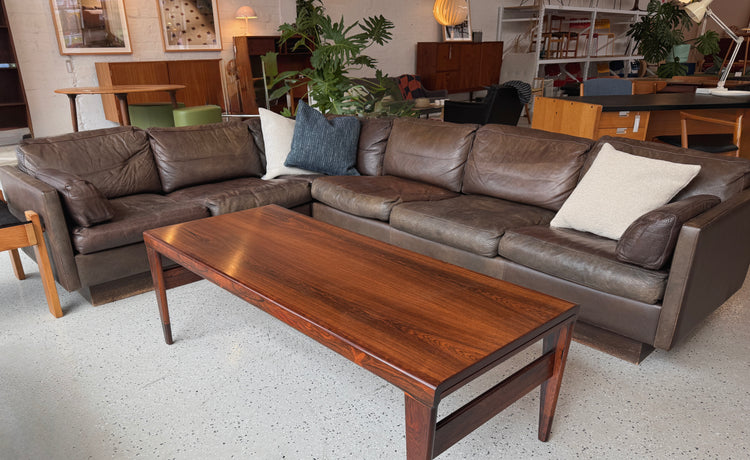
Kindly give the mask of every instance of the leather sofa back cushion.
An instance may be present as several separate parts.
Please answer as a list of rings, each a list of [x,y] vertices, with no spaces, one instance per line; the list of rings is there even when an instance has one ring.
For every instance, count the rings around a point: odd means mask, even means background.
[[[232,122],[173,128],[152,128],[148,131],[164,193],[168,193],[186,186],[240,177],[261,176],[263,172],[258,149],[246,124],[239,122]]]
[[[384,163],[383,174],[410,179],[442,187],[460,193],[465,162],[473,142],[475,133],[478,126],[473,124],[456,124],[430,120],[422,120],[407,118],[398,118],[393,121],[393,126],[386,149]]]
[[[56,170],[48,169],[37,170],[37,178],[56,189],[62,197],[69,215],[77,226],[86,227],[111,220],[115,214],[109,202],[97,188],[89,182],[71,174]]]
[[[73,133],[51,137],[26,140],[17,148],[18,168],[33,177],[40,169],[54,169],[75,175],[91,183],[108,199],[132,194],[158,192],[162,190],[154,159],[145,131],[131,126],[119,127]]]
[[[721,199],[710,195],[698,195],[683,200],[667,204],[643,215],[631,224],[623,234],[616,246],[616,256],[618,260],[642,266],[642,267],[657,270],[662,268],[671,258],[681,229],[684,223],[718,204]]]
[[[723,201],[747,188],[750,184],[750,162],[745,159],[722,156],[695,151],[660,143],[638,141],[624,138],[607,136],[600,138],[592,148],[581,171],[581,177],[585,174],[604,143],[610,143],[615,149],[631,154],[678,163],[701,165],[701,169],[697,176],[673,198],[673,202],[697,195],[713,195],[718,197]]]
[[[392,130],[393,118],[380,118],[364,117],[360,119],[361,123],[357,157],[357,170],[363,175],[377,176],[383,174],[383,167],[384,157],[388,140]]]
[[[562,205],[576,186],[585,157],[593,142],[587,139],[518,127],[492,124],[484,126],[477,131],[474,146],[467,161],[462,192],[472,194],[482,194],[557,211]]]

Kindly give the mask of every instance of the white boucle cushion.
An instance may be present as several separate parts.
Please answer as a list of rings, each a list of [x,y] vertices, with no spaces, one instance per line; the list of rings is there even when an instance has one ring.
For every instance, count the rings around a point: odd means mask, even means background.
[[[290,152],[295,126],[295,120],[283,116],[259,107],[261,126],[265,146],[266,164],[266,174],[261,178],[265,180],[272,179],[281,175],[292,174],[315,174],[317,173],[298,168],[284,166],[284,164]]]
[[[605,142],[590,168],[550,223],[554,227],[563,227],[592,233],[605,237],[618,240],[631,223],[641,216],[667,203],[698,174],[701,166],[675,163],[632,155],[617,150]]]

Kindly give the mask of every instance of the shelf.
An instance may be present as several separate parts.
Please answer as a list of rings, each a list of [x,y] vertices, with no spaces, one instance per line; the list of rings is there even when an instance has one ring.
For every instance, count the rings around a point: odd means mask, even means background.
[[[644,57],[640,55],[613,55],[611,56],[601,56],[579,57],[568,58],[550,59],[539,59],[539,64],[553,64],[576,63],[582,62],[582,58],[592,62],[615,61],[619,61],[640,60]]]
[[[559,64],[580,63],[582,68],[582,79],[589,79],[589,69],[591,63],[611,61],[623,61],[626,74],[630,72],[630,61],[641,60],[643,56],[635,54],[595,55],[588,55],[589,51],[595,53],[597,46],[600,52],[605,48],[595,45],[585,45],[577,57],[543,58],[541,56],[545,43],[542,32],[546,18],[553,14],[563,16],[569,19],[579,16],[591,24],[595,24],[598,19],[607,19],[611,25],[616,26],[613,32],[626,28],[631,22],[626,22],[625,17],[635,22],[638,18],[648,15],[647,11],[578,6],[552,5],[539,5],[498,7],[498,40],[502,40],[503,24],[531,24],[527,31],[517,36],[516,41],[523,37],[525,46],[527,35],[530,42],[529,49],[533,55],[534,65],[534,74],[530,75],[530,79],[537,76],[542,66],[549,64]],[[615,48],[606,47],[608,52],[616,52],[622,49],[627,52],[631,47],[625,39],[625,33],[616,33]],[[517,26],[513,29],[515,34],[522,26]]]
[[[20,102],[12,102],[0,103],[0,107],[11,107],[22,106],[26,106],[26,103],[22,101],[18,101]]]

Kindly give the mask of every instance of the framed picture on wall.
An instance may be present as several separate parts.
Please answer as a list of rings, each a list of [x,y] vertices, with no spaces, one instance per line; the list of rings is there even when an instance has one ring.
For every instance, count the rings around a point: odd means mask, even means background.
[[[463,23],[453,26],[443,26],[443,37],[444,41],[472,41],[472,33],[470,17],[470,9],[468,10],[466,19]]]
[[[132,52],[123,0],[50,0],[55,29],[60,52],[64,55],[85,54],[128,54]]]
[[[222,47],[218,16],[217,0],[156,0],[161,23],[161,35],[165,51],[220,51]]]

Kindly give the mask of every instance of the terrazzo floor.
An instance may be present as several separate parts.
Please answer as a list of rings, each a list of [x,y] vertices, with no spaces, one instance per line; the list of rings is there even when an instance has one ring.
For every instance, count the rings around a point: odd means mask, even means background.
[[[0,275],[0,459],[405,459],[403,395],[394,387],[264,313],[205,281],[169,291],[175,345],[167,346],[163,341],[153,292],[94,308],[75,293],[60,292],[65,317],[56,320],[48,313],[36,264],[22,256],[29,279],[15,280],[7,256],[1,256]],[[549,443],[537,441],[538,391],[533,391],[438,458],[445,459],[593,459],[750,458],[750,430],[746,419],[750,409],[750,308],[749,283],[684,342],[669,352],[656,351],[637,367],[573,342]],[[512,371],[506,367],[449,396],[442,404],[441,417]],[[509,363],[515,365],[541,351],[538,346]]]

